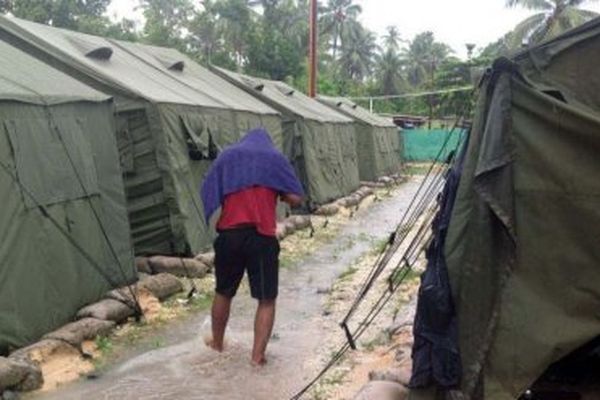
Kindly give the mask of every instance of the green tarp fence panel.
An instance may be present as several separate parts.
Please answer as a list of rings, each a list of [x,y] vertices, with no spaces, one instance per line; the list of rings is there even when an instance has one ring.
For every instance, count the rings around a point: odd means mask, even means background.
[[[124,189],[114,131],[114,106],[106,96],[51,68],[6,43],[0,42],[0,161],[4,165],[0,170],[0,196],[3,202],[0,217],[0,350],[4,351],[27,345],[49,332],[72,320],[79,308],[101,298],[110,289],[132,283],[137,279],[127,219]],[[41,204],[70,238],[65,237],[38,209]],[[94,267],[70,240],[74,241],[96,262]]]
[[[451,133],[447,130],[437,129],[427,130],[429,129],[404,129],[402,133],[404,144],[404,160],[411,162],[425,162],[435,160],[447,139],[448,144],[442,154],[442,159],[446,158],[450,151],[454,150],[460,138],[463,133],[462,130],[456,130]],[[450,139],[447,138],[450,133]]]

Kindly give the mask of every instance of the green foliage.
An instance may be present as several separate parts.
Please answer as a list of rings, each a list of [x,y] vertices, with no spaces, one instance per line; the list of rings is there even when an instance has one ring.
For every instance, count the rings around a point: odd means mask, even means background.
[[[559,35],[588,21],[598,16],[595,12],[578,9],[584,3],[598,0],[507,0],[506,7],[516,7],[518,6],[540,12],[526,19],[516,26],[515,29],[504,38],[507,49],[504,49],[505,53],[514,52],[524,45],[534,44]]]
[[[0,12],[10,12],[17,17],[57,27],[72,29],[87,33],[122,39],[136,40],[135,25],[131,20],[125,20],[115,23],[104,15],[111,0],[90,0],[84,1],[62,0],[0,0]]]
[[[292,0],[263,0],[264,13],[262,19],[248,35],[248,49],[246,71],[251,74],[278,80],[285,80],[291,77],[299,77],[303,72],[303,63],[307,55],[308,19],[306,8],[302,9]]]
[[[171,47],[175,47],[180,49],[184,48],[182,36],[185,29],[187,28],[188,22],[194,10],[193,6],[190,0],[142,0],[141,5],[146,21],[144,27],[144,41],[155,45]]]
[[[95,344],[97,348],[101,353],[104,356],[110,354],[113,348],[113,344],[110,338],[106,336],[98,336],[95,340]]]
[[[202,63],[215,65],[261,77],[285,81],[302,90],[307,88],[308,19],[309,0],[139,0],[139,6],[144,16],[144,25],[138,28],[132,20],[113,21],[105,15],[111,0],[0,0],[0,11],[10,12],[22,18],[102,36],[176,48]],[[355,0],[322,0],[319,11],[319,59],[318,92],[326,95],[354,97],[401,94],[443,87],[461,86],[470,81],[470,65],[451,58],[451,48],[436,40],[432,32],[425,32],[408,41],[402,39],[398,28],[391,25],[380,39],[358,21],[362,10]],[[448,98],[433,98],[401,99],[375,103],[376,110],[381,112],[421,114],[453,112],[440,104]],[[460,101],[458,94],[449,97],[450,104]]]

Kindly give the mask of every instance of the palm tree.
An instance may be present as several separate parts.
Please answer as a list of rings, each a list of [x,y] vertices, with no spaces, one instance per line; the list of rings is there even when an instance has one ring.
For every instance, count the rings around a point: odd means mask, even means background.
[[[190,45],[196,48],[200,54],[201,59],[208,64],[212,64],[212,58],[215,53],[220,50],[222,44],[221,37],[221,32],[219,28],[213,0],[202,0],[203,10],[195,15],[188,25]]]
[[[437,67],[448,58],[452,51],[450,47],[444,43],[436,42],[432,32],[424,32],[417,35],[409,44],[403,55],[406,63],[407,74],[407,78],[410,84],[415,87],[421,86],[426,82],[432,82]]]
[[[373,62],[378,49],[375,34],[357,24],[343,42],[341,56],[339,60],[339,66],[343,74],[349,79],[357,81],[362,81],[373,71]]]
[[[400,36],[400,32],[396,26],[390,26],[386,28],[387,34],[383,37],[384,41],[384,47],[389,51],[396,53],[400,50],[400,43],[402,40]]]
[[[535,43],[555,36],[595,18],[597,14],[593,12],[579,9],[578,7],[587,2],[596,0],[507,0],[506,7],[514,7],[519,6],[540,12],[528,18],[519,24],[511,34],[510,47],[514,49],[519,47],[525,43]]]
[[[215,2],[214,9],[218,16],[220,25],[223,32],[223,38],[231,47],[233,57],[236,61],[238,67],[243,64],[245,57],[246,43],[247,36],[251,29],[254,22],[255,14],[252,8],[253,2],[248,0],[224,0]]]
[[[322,15],[321,20],[323,27],[322,33],[331,35],[333,41],[332,45],[333,57],[335,61],[339,43],[344,43],[344,36],[346,36],[350,28],[355,28],[355,23],[358,16],[362,11],[361,6],[353,4],[353,0],[329,0],[326,6],[321,8],[320,13]]]
[[[384,95],[396,95],[400,93],[405,83],[402,73],[403,69],[403,62],[399,55],[390,48],[381,55],[378,56],[376,70],[380,92]]]

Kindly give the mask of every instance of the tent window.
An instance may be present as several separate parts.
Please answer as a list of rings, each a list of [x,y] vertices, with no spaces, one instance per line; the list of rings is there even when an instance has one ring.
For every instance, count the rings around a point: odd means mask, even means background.
[[[218,154],[218,149],[210,131],[200,117],[187,115],[180,118],[190,159],[197,161],[204,160],[213,160],[217,158]]]
[[[36,202],[42,205],[49,205],[94,195],[99,194],[97,175],[93,154],[89,140],[80,122],[70,118],[56,119],[52,122],[45,118],[30,118],[3,121],[3,126],[13,149],[18,179],[25,189],[33,195],[35,201],[23,192],[26,208],[33,208],[37,206]]]

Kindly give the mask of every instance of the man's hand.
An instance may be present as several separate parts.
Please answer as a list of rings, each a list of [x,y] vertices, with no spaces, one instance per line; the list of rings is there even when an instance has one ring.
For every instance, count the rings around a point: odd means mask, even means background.
[[[281,196],[281,200],[293,207],[299,206],[302,202],[302,197],[295,194],[287,193],[289,194],[282,194]]]

